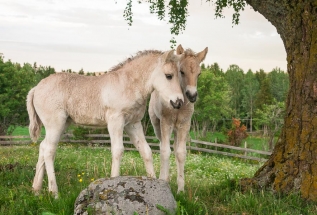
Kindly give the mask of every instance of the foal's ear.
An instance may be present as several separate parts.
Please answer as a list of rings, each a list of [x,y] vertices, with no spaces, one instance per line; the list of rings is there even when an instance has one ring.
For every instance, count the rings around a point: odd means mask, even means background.
[[[164,52],[162,58],[164,63],[165,62],[166,63],[171,61],[171,60],[174,55],[174,50],[172,50]]]
[[[184,50],[181,44],[177,47],[176,52],[178,55],[180,54],[183,54],[184,52]]]
[[[202,51],[200,52],[196,55],[199,61],[202,62],[205,58],[208,52],[208,47],[207,47]]]

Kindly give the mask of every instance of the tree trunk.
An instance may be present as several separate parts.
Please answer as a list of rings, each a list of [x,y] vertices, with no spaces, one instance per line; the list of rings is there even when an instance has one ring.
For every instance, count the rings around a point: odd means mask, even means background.
[[[286,104],[285,124],[282,130],[281,136],[274,149],[273,153],[269,159],[255,174],[253,178],[249,179],[244,179],[240,182],[243,187],[253,185],[258,187],[267,188],[279,192],[287,193],[292,192],[299,192],[304,198],[317,201],[317,1],[307,0],[247,0],[245,1],[258,11],[265,17],[275,26],[283,41],[287,54],[288,70],[290,81],[290,88]]]
[[[209,122],[207,121],[203,121],[202,124],[202,133],[201,133],[203,138],[205,138],[207,135],[208,128],[209,126]]]
[[[269,126],[265,125],[263,127],[263,135],[262,136],[264,137],[268,136],[268,127]]]
[[[213,123],[212,126],[212,131],[210,132],[214,133],[216,130],[218,122],[219,121],[215,120],[211,123]]]
[[[274,131],[270,131],[272,132],[269,132],[268,137],[269,137],[268,146],[269,151],[272,151],[273,150],[274,136],[275,132]]]
[[[198,139],[199,136],[198,131],[199,133],[199,128],[197,120],[196,121],[195,117],[192,118],[192,122],[191,126],[194,133],[194,138],[197,139]]]
[[[250,131],[252,135],[253,130],[252,126],[253,128],[253,100],[251,95],[251,104],[250,119]]]

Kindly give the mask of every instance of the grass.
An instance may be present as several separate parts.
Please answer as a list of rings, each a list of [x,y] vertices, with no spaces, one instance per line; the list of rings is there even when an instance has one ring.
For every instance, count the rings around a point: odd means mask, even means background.
[[[268,139],[266,138],[253,136],[249,136],[241,143],[240,147],[244,147],[244,142],[246,142],[248,147],[249,148],[257,150],[268,151]],[[209,142],[225,143],[227,142],[227,138],[224,133],[220,132],[216,132],[212,133],[208,132],[205,138],[202,138],[202,140]],[[194,134],[192,133],[191,132],[191,137],[194,138]]]
[[[28,127],[23,127],[17,126],[13,131],[11,135],[14,136],[29,136],[29,132]]]
[[[0,148],[0,214],[12,215],[17,214],[39,214],[43,215],[54,214],[73,214],[74,203],[77,195],[95,179],[110,176],[111,160],[111,152],[101,147],[89,147],[81,145],[65,144],[59,145],[55,161],[55,169],[60,197],[57,201],[47,192],[47,177],[42,185],[44,189],[40,196],[34,196],[31,189],[38,153],[38,145],[33,144],[26,146],[12,146]],[[186,179],[185,192],[177,196],[176,171],[175,157],[171,156],[171,188],[176,200],[179,204],[178,213],[191,215],[228,214],[245,214],[317,214],[317,208],[316,204],[304,201],[297,195],[282,196],[265,191],[249,191],[242,194],[236,181],[245,177],[251,177],[262,164],[242,161],[243,160],[220,156],[188,153],[186,164]],[[121,166],[121,175],[146,175],[142,160],[138,152],[125,152],[123,158]],[[159,154],[153,154],[154,164],[157,175],[159,171]]]
[[[12,133],[11,136],[29,136],[29,132],[28,127],[25,127],[17,126]],[[45,129],[43,126],[41,129],[41,135],[42,137],[45,136]]]

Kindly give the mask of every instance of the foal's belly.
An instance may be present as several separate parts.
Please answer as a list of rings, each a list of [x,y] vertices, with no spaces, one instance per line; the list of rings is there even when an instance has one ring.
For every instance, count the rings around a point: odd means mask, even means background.
[[[88,127],[96,128],[103,127],[107,127],[107,122],[106,120],[102,120],[95,118],[87,118],[83,117],[79,118],[73,117],[70,116],[68,120],[69,123],[81,126]]]
[[[97,111],[93,112],[89,111],[72,113],[68,113],[69,117],[69,122],[78,125],[88,127],[107,127],[108,121],[111,120],[119,120],[119,117],[123,117],[124,123],[126,125],[128,124],[140,122],[144,116],[146,108],[146,106],[144,105],[136,105],[132,107],[119,110],[121,109],[111,109],[113,108],[107,109],[106,108],[102,111]]]
[[[84,109],[79,109],[67,110],[69,123],[70,122],[74,124],[79,125],[93,127],[106,127],[107,125],[107,109],[99,110],[96,108],[90,108],[89,110],[82,108]]]

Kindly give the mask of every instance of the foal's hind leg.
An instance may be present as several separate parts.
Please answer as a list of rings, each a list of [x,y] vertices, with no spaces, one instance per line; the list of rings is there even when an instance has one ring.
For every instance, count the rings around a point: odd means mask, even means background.
[[[39,194],[40,189],[41,191],[43,180],[45,168],[44,155],[44,145],[46,144],[42,142],[45,142],[45,138],[41,143],[39,148],[39,152],[38,161],[36,167],[36,171],[35,176],[34,178],[32,187],[35,193],[35,194]]]
[[[150,107],[149,110],[149,114],[152,125],[153,126],[156,137],[160,140],[158,141],[161,141],[161,135],[160,120],[155,114],[153,108]]]
[[[33,183],[33,188],[35,192],[39,192],[42,186],[43,179],[44,173],[45,167],[46,169],[47,174],[48,178],[48,181],[49,191],[52,192],[56,199],[58,196],[58,189],[56,181],[55,173],[54,168],[54,162],[57,146],[58,143],[61,135],[65,128],[65,122],[61,122],[59,123],[58,123],[53,126],[46,126],[46,134],[45,139],[41,142],[40,146],[39,157],[38,162],[36,168],[36,172]]]
[[[147,174],[149,177],[156,178],[154,169],[153,164],[152,152],[145,138],[142,125],[141,122],[140,122],[133,124],[129,124],[125,126],[125,130],[129,136],[131,140],[135,146],[139,151],[144,161],[145,166]]]

